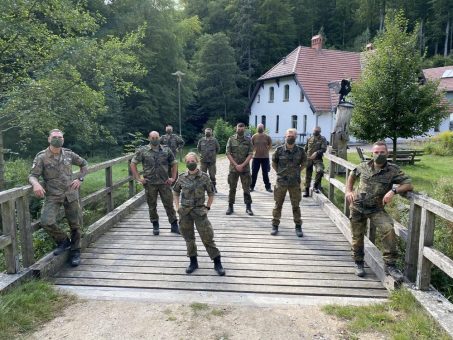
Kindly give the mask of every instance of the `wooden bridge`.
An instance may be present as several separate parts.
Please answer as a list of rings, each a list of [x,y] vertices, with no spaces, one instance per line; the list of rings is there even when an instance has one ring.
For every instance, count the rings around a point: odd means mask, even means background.
[[[65,267],[65,255],[54,257],[51,253],[34,264],[33,251],[30,243],[33,226],[26,210],[30,186],[0,192],[0,202],[2,206],[3,234],[0,238],[0,249],[4,248],[8,274],[2,275],[3,287],[18,279],[33,275],[52,278],[56,285],[84,297],[107,298],[149,299],[153,301],[235,303],[263,305],[276,304],[359,303],[384,300],[395,283],[383,273],[382,255],[370,241],[366,240],[367,277],[359,278],[354,275],[354,264],[350,255],[350,233],[346,216],[332,202],[335,188],[344,192],[344,185],[334,177],[337,164],[342,164],[348,173],[353,165],[332,155],[326,155],[330,162],[328,197],[318,194],[303,200],[301,204],[304,238],[296,238],[289,199],[285,203],[278,236],[270,236],[273,195],[265,191],[263,186],[258,185],[252,194],[255,216],[247,216],[241,190],[238,189],[234,215],[225,216],[227,204],[226,159],[220,159],[218,169],[225,169],[218,174],[219,190],[209,215],[215,231],[215,240],[222,254],[222,261],[227,273],[225,277],[217,276],[202,244],[197,237],[200,269],[191,275],[184,274],[187,263],[185,243],[181,236],[172,233],[163,208],[159,205],[161,232],[159,236],[153,236],[143,192],[135,193],[135,186],[130,176],[114,183],[112,176],[112,165],[132,158],[127,156],[91,167],[89,173],[106,169],[106,187],[82,199],[82,206],[106,196],[108,213],[89,227],[83,240],[82,264],[76,268]],[[420,289],[411,291],[444,328],[453,334],[451,304],[429,287],[432,263],[453,277],[453,261],[432,247],[435,215],[453,221],[453,209],[429,198],[415,194],[410,198],[411,208],[409,228],[396,224],[396,232],[407,243],[406,276]],[[130,199],[114,209],[113,190],[123,185],[129,185]]]

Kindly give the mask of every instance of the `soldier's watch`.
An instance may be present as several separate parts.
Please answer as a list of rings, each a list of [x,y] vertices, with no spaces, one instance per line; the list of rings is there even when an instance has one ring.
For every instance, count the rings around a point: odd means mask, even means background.
[[[85,181],[84,180],[84,177],[80,177],[77,179],[81,182]]]
[[[391,190],[394,194],[398,194],[397,191],[397,189],[396,188],[392,188]]]

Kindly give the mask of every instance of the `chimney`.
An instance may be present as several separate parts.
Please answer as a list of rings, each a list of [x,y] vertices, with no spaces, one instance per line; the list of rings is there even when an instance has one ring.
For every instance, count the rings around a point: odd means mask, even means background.
[[[316,35],[312,37],[311,42],[311,48],[318,50],[322,49],[323,47],[323,37],[320,35]]]
[[[374,49],[374,47],[372,43],[368,43],[366,46],[366,51],[373,51]]]

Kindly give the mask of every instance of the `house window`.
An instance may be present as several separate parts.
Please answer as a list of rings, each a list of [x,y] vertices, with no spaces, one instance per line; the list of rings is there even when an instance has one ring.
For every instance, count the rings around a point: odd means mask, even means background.
[[[304,94],[302,90],[300,92],[300,102],[304,102]]]
[[[303,133],[305,133],[306,135],[307,129],[307,115],[304,115],[303,118]]]
[[[285,85],[284,88],[284,97],[283,101],[289,101],[289,85]]]
[[[256,127],[258,123],[257,122],[257,115],[255,115],[255,122],[254,126]]]
[[[434,129],[434,132],[440,132],[440,126],[436,126]]]
[[[279,133],[279,115],[276,115],[276,125],[275,132],[278,133]]]
[[[291,120],[291,127],[295,129],[297,129],[297,115],[292,115]]]
[[[260,103],[260,95],[257,95],[257,103]]]
[[[261,124],[265,125],[264,126],[265,129],[266,127],[266,117],[267,116],[263,115],[261,117]]]
[[[269,102],[271,102],[271,104],[274,100],[274,87],[270,87],[269,90]]]

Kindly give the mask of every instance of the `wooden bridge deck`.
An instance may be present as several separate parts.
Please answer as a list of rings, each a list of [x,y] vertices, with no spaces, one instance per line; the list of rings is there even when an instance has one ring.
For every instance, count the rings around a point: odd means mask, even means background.
[[[242,190],[238,190],[234,215],[225,216],[227,201],[227,187],[224,183],[219,186],[219,191],[209,215],[215,231],[215,240],[222,254],[222,261],[227,275],[219,278],[213,269],[213,265],[197,235],[197,241],[200,269],[191,275],[185,275],[185,269],[188,263],[184,239],[178,235],[172,234],[163,207],[159,205],[161,232],[159,236],[153,236],[146,203],[111,229],[82,253],[82,264],[76,268],[64,268],[55,278],[55,285],[86,297],[103,298],[121,297],[141,299],[145,298],[175,302],[182,301],[249,302],[253,304],[268,303],[311,303],[334,302],[360,303],[372,299],[385,299],[388,295],[382,284],[368,267],[368,275],[365,279],[354,276],[354,264],[350,256],[350,245],[335,225],[311,198],[303,199],[301,207],[302,211],[304,238],[296,238],[289,197],[285,202],[278,236],[270,236],[273,194],[265,192],[261,184],[257,186],[258,190],[252,193],[254,216],[246,216],[242,196]],[[219,182],[227,182],[221,176]]]

